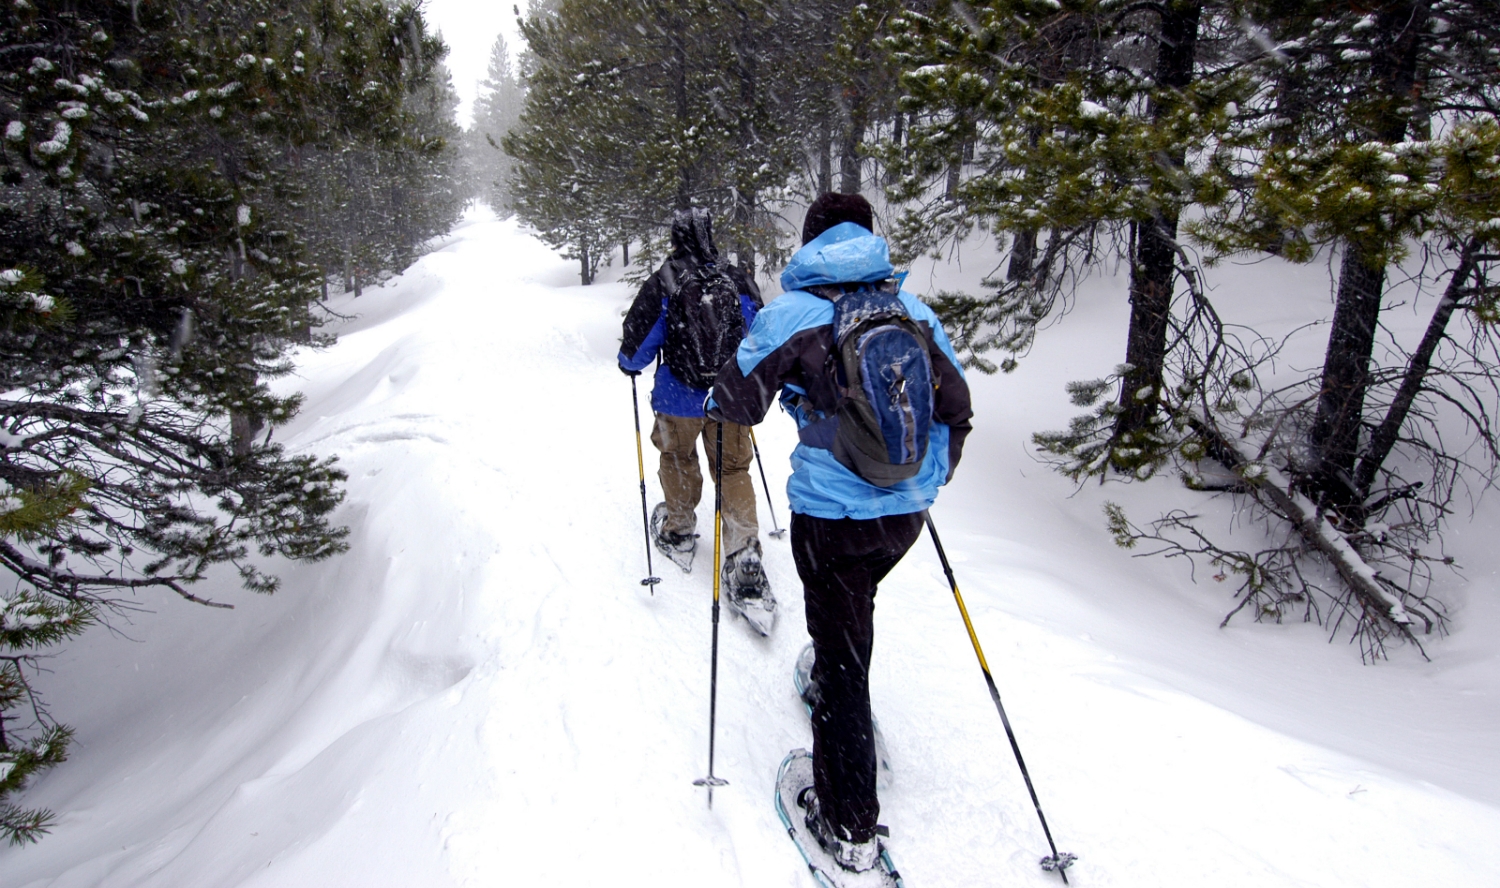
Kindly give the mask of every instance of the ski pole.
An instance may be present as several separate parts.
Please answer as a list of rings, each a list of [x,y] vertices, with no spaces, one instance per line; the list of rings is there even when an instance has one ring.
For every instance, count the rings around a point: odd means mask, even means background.
[[[654,596],[654,586],[662,581],[655,575],[652,563],[650,532],[647,511],[647,499],[639,415],[638,396],[636,384],[636,378],[633,374],[631,378],[633,407],[635,420],[635,433],[637,449],[640,492],[641,496],[646,558],[648,565],[648,575],[640,584],[647,586]]]
[[[1077,859],[1073,853],[1058,853],[1015,736],[962,597],[952,569],[946,556],[930,514],[925,509],[922,514],[956,601],[988,687],[992,699],[996,707],[1052,853],[1039,862],[1045,871],[1057,871],[1066,885],[1068,882],[1065,869]]]
[[[753,430],[751,427],[750,437],[754,454],[765,492],[767,505],[773,524],[773,531],[768,534],[772,537],[779,539],[785,535],[786,530],[779,528],[774,512],[771,495]]]
[[[711,685],[710,708],[709,766],[707,776],[694,781],[694,785],[706,787],[708,792],[708,805],[711,810],[714,787],[728,785],[728,781],[714,775],[714,761],[716,718],[717,670],[720,612],[720,574],[719,565],[721,552],[723,423],[718,421],[716,433],[714,549],[712,621]]]

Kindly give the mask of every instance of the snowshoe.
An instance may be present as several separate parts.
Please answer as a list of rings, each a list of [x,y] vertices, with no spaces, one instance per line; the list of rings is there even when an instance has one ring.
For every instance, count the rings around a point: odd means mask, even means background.
[[[778,815],[818,884],[824,888],[904,888],[904,883],[894,866],[885,843],[878,835],[873,841],[873,850],[869,846],[840,849],[830,852],[809,827],[809,819],[817,825],[822,817],[809,818],[809,807],[815,805],[816,794],[811,791],[814,780],[811,754],[801,748],[788,754],[781,765],[777,777],[775,802]],[[856,865],[871,863],[865,871],[856,871],[841,864],[835,854]],[[872,856],[874,861],[856,860],[852,858]]]
[[[770,584],[763,567],[761,546],[758,540],[753,540],[750,544],[727,557],[722,567],[721,576],[727,602],[731,610],[743,617],[760,636],[767,636],[774,627],[776,616],[776,600],[770,589]]]
[[[650,522],[651,536],[656,548],[686,573],[690,573],[696,549],[698,535],[694,533],[682,534],[664,530],[667,517],[667,508],[664,502],[658,504],[653,510]]]
[[[794,669],[794,686],[810,717],[815,701],[816,688],[812,685],[811,674],[815,656],[813,645],[809,641],[798,654]],[[889,789],[893,782],[894,773],[884,737],[877,719],[872,714],[872,725],[878,766],[877,771],[877,788],[881,790]]]
[[[829,853],[842,868],[857,873],[867,872],[875,866],[879,851],[878,840],[874,837],[864,842],[853,842],[839,836],[836,829],[824,818],[813,786],[807,786],[798,795],[797,804],[805,811],[804,824],[825,852]]]

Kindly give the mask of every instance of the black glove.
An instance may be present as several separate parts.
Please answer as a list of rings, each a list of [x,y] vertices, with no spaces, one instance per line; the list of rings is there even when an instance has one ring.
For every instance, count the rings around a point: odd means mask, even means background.
[[[618,365],[621,372],[625,375],[631,377],[636,377],[640,375],[641,371],[637,370],[631,370],[626,368],[622,365]]]

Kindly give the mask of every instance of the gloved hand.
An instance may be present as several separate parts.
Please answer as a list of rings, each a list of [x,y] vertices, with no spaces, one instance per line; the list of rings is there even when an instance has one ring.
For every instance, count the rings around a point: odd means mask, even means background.
[[[704,405],[705,415],[709,420],[722,423],[728,421],[723,415],[718,406],[713,400],[711,391],[709,395],[705,400]]]
[[[627,376],[636,377],[640,375],[641,371],[637,370],[631,370],[626,368],[622,365],[617,365],[622,373]]]

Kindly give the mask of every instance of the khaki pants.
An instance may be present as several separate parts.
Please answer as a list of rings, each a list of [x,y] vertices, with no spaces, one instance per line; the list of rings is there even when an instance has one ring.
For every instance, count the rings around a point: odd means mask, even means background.
[[[716,471],[714,460],[717,423],[706,418],[677,417],[657,413],[650,439],[660,452],[659,479],[664,492],[667,509],[666,530],[678,533],[693,533],[696,526],[695,508],[701,498],[703,484],[695,444],[701,436],[711,474]],[[724,458],[722,507],[724,523],[722,553],[726,558],[759,537],[754,488],[749,472],[753,452],[748,427],[725,422],[723,432],[723,454]]]

